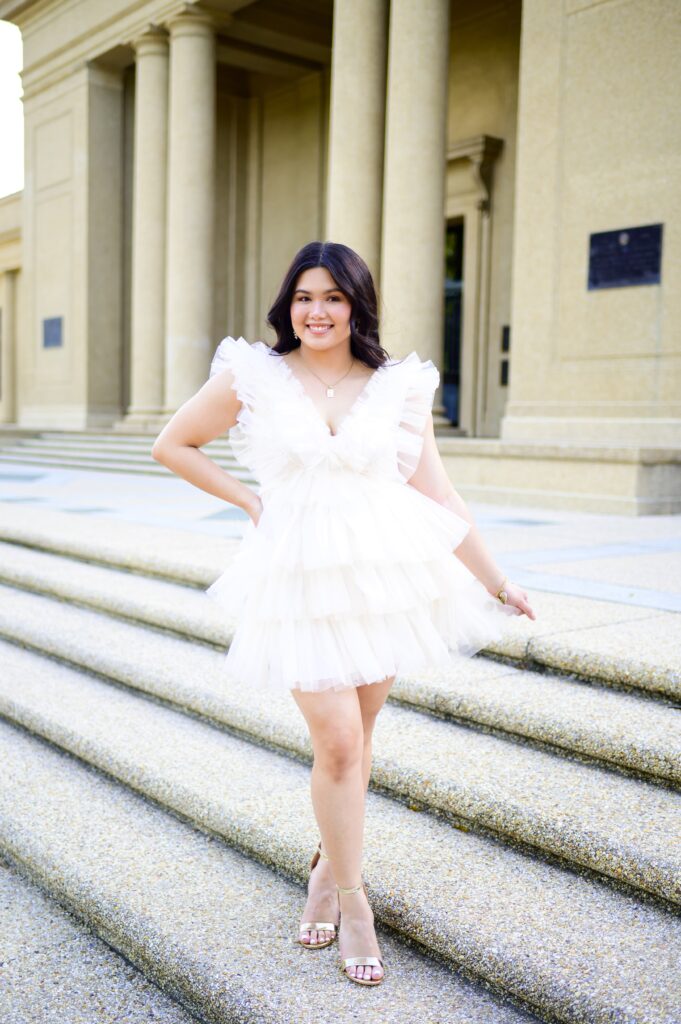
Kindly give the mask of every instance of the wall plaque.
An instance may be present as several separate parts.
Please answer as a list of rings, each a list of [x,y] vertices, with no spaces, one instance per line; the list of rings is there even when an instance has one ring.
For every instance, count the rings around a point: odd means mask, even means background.
[[[627,286],[659,284],[660,280],[663,224],[654,224],[640,227],[628,228],[591,234],[589,244],[588,290],[594,290]]]

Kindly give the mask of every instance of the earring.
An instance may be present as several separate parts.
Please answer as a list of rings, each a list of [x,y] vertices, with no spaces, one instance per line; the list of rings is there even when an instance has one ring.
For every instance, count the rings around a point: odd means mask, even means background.
[[[300,340],[294,329],[293,334],[294,339],[299,340]]]

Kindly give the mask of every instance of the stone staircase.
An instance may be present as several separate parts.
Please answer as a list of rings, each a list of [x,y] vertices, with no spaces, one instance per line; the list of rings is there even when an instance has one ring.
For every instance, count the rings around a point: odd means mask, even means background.
[[[72,468],[100,472],[118,472],[156,476],[171,476],[170,471],[151,457],[150,450],[157,433],[129,433],[110,431],[83,430],[79,431],[5,429],[0,431],[0,463],[35,465],[59,468]],[[203,446],[202,450],[231,474],[244,481],[251,482],[252,476],[235,462],[226,436]]]
[[[479,1022],[559,1021],[592,1024],[677,1024],[680,1018],[681,904],[681,673],[678,654],[679,616],[636,607],[532,592],[537,621],[518,620],[514,636],[453,672],[399,678],[377,724],[372,788],[367,805],[365,876],[379,929],[387,981],[375,990],[362,989],[339,976],[337,947],[308,955],[294,941],[316,831],[309,802],[310,747],[303,720],[290,697],[263,699],[220,682],[231,627],[202,592],[233,553],[234,541],[113,521],[87,523],[66,514],[10,506],[0,514],[0,848],[9,862],[143,972],[181,1011],[204,1021]]]

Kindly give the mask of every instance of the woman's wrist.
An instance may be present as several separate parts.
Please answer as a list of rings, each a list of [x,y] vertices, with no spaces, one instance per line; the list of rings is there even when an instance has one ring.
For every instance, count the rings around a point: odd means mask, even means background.
[[[502,600],[501,596],[505,588],[509,581],[507,576],[500,577],[497,575],[495,584],[486,588],[491,595],[496,598]]]

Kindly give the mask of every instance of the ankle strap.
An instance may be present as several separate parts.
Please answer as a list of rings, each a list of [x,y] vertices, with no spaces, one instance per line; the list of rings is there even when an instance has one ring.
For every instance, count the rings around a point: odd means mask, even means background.
[[[346,894],[351,894],[359,891],[363,889],[363,883],[360,883],[358,886],[354,887],[345,888],[337,885],[337,890],[338,888],[339,893]]]

